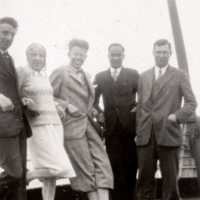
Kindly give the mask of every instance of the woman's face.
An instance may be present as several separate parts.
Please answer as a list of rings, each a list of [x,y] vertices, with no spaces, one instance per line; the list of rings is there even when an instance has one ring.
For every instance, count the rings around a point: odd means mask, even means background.
[[[34,70],[40,72],[43,67],[45,67],[45,53],[39,50],[33,52],[29,55],[28,60],[29,66]]]

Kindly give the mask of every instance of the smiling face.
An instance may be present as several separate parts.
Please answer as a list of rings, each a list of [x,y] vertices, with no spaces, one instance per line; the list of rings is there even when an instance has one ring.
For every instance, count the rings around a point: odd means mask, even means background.
[[[76,70],[80,69],[84,62],[87,57],[87,50],[83,48],[81,48],[77,46],[73,46],[69,53],[68,52],[68,56],[70,60],[71,65],[76,69],[78,69]]]
[[[153,52],[153,53],[155,60],[156,65],[161,68],[165,67],[168,63],[171,55],[172,53],[168,44],[164,44],[166,45],[159,46],[155,45]]]
[[[4,24],[0,24],[0,49],[4,51],[5,51],[11,46],[14,39],[14,37],[17,31],[17,29],[16,29],[9,24],[5,23]]]
[[[121,46],[112,46],[109,51],[108,58],[110,62],[111,67],[115,69],[116,69],[122,66],[122,64],[124,57],[125,57],[124,52]]]
[[[28,62],[30,67],[34,70],[40,72],[43,67],[45,67],[45,53],[42,51],[38,50],[34,50],[28,57]]]

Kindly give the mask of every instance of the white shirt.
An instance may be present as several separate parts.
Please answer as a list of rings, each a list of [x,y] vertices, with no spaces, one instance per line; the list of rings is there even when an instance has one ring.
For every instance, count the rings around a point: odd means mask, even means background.
[[[162,68],[159,68],[159,67],[155,65],[155,79],[156,81],[159,75],[159,71],[161,70],[162,72],[162,76],[163,76],[167,69],[168,65]]]
[[[0,49],[0,51],[2,55],[8,51],[4,51]],[[8,56],[8,53],[7,54]],[[7,56],[7,58],[8,58],[8,57]]]
[[[113,69],[115,68],[110,67],[111,77],[113,73],[115,70],[117,70],[117,71],[118,77],[121,71],[122,67],[117,68],[119,69]]]

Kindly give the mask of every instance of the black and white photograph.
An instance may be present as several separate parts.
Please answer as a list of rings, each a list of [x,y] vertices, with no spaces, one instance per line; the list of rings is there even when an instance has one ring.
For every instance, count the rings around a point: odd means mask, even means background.
[[[0,0],[0,200],[189,200],[200,200],[200,89],[200,68],[197,61],[200,56],[200,1],[195,0],[57,0]]]

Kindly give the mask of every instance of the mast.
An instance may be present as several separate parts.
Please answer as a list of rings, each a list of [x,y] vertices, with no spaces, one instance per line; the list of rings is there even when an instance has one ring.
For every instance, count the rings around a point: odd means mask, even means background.
[[[184,42],[181,28],[179,18],[177,9],[176,2],[175,0],[168,0],[168,6],[170,18],[172,29],[175,46],[177,56],[178,66],[181,69],[187,72],[189,76],[188,64],[187,59]]]

